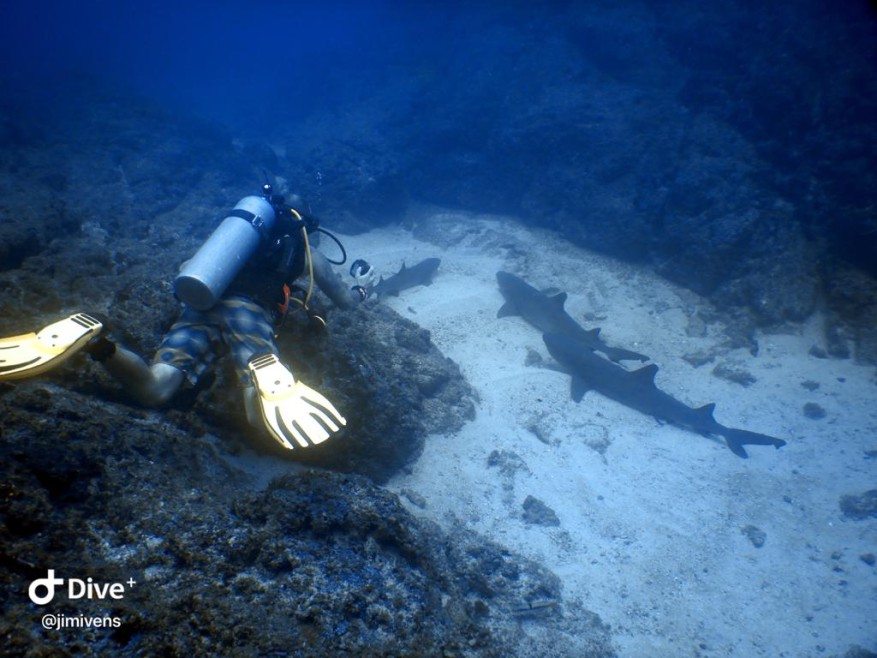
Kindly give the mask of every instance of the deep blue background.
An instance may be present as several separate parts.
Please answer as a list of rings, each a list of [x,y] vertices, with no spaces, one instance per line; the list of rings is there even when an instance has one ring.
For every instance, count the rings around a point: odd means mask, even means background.
[[[0,52],[5,80],[21,93],[59,102],[70,78],[91,78],[143,94],[173,109],[222,121],[236,129],[253,129],[253,121],[276,115],[270,106],[281,102],[286,110],[311,111],[314,107],[344,98],[356,90],[362,72],[422,56],[424,45],[446,42],[444,31],[455,21],[465,22],[480,10],[456,11],[454,3],[410,3],[373,0],[366,2],[286,2],[275,0],[200,2],[119,2],[115,0],[55,1],[36,3],[15,0],[4,4],[0,33]]]
[[[575,2],[219,2],[130,3],[109,1],[28,3],[15,0],[5,3],[0,24],[0,137],[28,134],[21,126],[40,118],[43,138],[51,135],[58,118],[78,112],[98,116],[108,97],[122,100],[113,121],[136,123],[136,104],[158,106],[169,123],[196,118],[247,144],[246,154],[260,167],[291,179],[339,229],[354,230],[401,219],[412,200],[480,211],[506,212],[563,232],[573,241],[626,259],[649,263],[670,278],[731,304],[757,307],[767,321],[804,316],[814,308],[824,254],[877,274],[877,25],[873,5],[864,1],[799,0],[793,3],[673,1]],[[214,159],[193,151],[188,165],[209,170]],[[790,282],[786,289],[753,281],[760,274],[768,280]],[[107,127],[106,142],[120,141]]]
[[[292,37],[284,38],[281,26],[288,23],[290,11],[248,2],[246,9],[237,3],[123,3],[108,0],[87,2],[11,3],[9,20],[3,22],[2,54],[5,72],[21,89],[50,96],[66,77],[91,76],[142,92],[164,103],[226,120],[232,117],[245,99],[256,100],[261,89],[301,66],[302,48],[291,47]],[[294,28],[288,29],[287,35],[296,34],[306,52],[319,53],[315,31],[333,35],[327,39],[339,45],[352,36],[350,25],[336,24],[328,31],[324,22],[302,10]]]

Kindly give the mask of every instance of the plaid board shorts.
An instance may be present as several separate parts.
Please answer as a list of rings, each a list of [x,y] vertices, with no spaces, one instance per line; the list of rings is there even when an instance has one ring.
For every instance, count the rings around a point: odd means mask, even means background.
[[[242,386],[249,386],[251,382],[247,363],[254,354],[267,352],[278,353],[270,316],[262,307],[243,297],[231,297],[222,299],[206,312],[187,307],[165,336],[154,357],[153,362],[171,365],[182,371],[193,386],[226,347],[231,354],[239,381]]]

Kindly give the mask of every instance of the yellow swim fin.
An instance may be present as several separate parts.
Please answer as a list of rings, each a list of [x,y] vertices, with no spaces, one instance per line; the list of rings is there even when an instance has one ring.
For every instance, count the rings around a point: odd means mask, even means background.
[[[103,329],[102,322],[84,313],[78,313],[50,325],[38,332],[0,339],[0,381],[19,379],[38,375],[58,366],[79,351],[93,338],[100,334]]]
[[[281,363],[276,355],[268,353],[254,356],[248,364],[256,389],[261,414],[268,432],[287,449],[303,448],[322,443],[346,424],[346,420],[326,397],[295,379],[291,372]]]

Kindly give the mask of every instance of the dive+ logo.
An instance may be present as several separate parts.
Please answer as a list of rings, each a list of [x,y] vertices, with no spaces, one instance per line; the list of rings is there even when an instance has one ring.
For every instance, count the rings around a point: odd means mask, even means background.
[[[116,582],[103,584],[94,582],[89,576],[85,581],[74,578],[67,579],[67,597],[71,600],[83,599],[100,600],[110,599],[120,600],[124,598],[126,583],[130,589],[136,582],[132,577],[123,583]],[[55,578],[55,569],[47,569],[47,578],[39,578],[31,582],[28,591],[29,598],[35,605],[45,605],[51,602],[55,596],[56,587],[62,587],[66,580],[62,578]]]

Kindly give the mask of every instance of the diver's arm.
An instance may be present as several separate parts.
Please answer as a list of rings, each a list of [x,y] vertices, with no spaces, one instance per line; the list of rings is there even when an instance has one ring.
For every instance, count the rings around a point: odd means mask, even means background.
[[[334,270],[326,257],[315,249],[311,249],[311,256],[315,281],[320,288],[332,301],[337,306],[344,309],[351,309],[363,302],[363,296],[358,289],[348,287]]]

